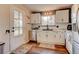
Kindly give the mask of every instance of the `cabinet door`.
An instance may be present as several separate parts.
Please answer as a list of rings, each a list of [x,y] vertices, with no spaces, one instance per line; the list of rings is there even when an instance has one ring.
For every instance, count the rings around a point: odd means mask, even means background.
[[[64,22],[68,23],[69,21],[69,10],[63,10],[62,14],[63,12],[62,16],[63,18],[62,22],[66,23]]]
[[[31,17],[31,23],[35,23],[35,14],[32,14]]]
[[[46,31],[38,31],[37,34],[37,41],[41,43],[46,43],[47,42]]]
[[[59,41],[58,39],[59,43],[59,44],[64,45],[65,43],[64,32],[59,32]]]
[[[56,44],[60,44],[59,41],[60,36],[59,32],[56,32]]]
[[[48,31],[48,36],[47,40],[49,44],[56,44],[57,41],[56,36],[56,32]]]
[[[32,14],[31,17],[31,23],[40,23],[40,17],[41,19],[40,14],[41,13],[36,13],[38,14]]]
[[[62,11],[56,11],[56,23],[61,23],[62,21],[61,22],[62,17],[62,13],[63,15]]]
[[[41,21],[41,17],[40,13],[38,13],[35,15],[36,19],[36,23],[40,23],[41,22],[40,19]]]
[[[61,11],[56,11],[56,21],[57,23],[68,22],[69,18],[69,10],[59,10]]]

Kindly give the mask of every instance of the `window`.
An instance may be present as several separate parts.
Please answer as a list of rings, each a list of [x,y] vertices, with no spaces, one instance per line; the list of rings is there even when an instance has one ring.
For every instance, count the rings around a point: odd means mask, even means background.
[[[55,15],[50,15],[52,16],[42,16],[42,25],[54,25],[55,23]]]
[[[16,10],[13,11],[14,15],[13,17],[14,21],[14,36],[18,36],[23,34],[23,14],[20,12]]]

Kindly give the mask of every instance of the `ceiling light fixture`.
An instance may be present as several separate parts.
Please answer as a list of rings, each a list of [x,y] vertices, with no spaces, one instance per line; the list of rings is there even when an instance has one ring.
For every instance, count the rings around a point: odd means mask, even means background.
[[[52,15],[53,14],[52,11],[46,11],[42,13],[44,14],[42,15],[47,15],[45,16],[49,15]]]

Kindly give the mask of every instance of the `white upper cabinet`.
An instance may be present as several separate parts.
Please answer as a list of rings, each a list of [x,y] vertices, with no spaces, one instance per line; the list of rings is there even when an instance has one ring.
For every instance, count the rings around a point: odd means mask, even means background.
[[[40,23],[40,19],[41,17],[40,13],[34,13],[36,14],[32,14],[31,17],[31,23],[38,24],[36,23]]]
[[[68,23],[69,21],[69,10],[58,10],[60,11],[56,11],[56,23]]]

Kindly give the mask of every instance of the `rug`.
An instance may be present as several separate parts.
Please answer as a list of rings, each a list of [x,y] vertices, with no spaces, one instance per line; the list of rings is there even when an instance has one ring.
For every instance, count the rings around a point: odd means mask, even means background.
[[[38,45],[40,46],[39,47],[47,48],[52,49],[56,48],[54,47],[56,46],[52,44],[42,43]]]

